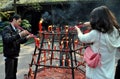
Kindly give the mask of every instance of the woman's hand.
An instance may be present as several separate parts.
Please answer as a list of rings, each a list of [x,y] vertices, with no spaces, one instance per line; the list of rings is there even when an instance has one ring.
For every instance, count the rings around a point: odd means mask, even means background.
[[[86,22],[85,21],[84,26],[91,26],[90,22]]]
[[[75,28],[77,31],[78,33],[80,30],[76,25],[75,27]]]
[[[78,35],[82,35],[82,33],[80,29],[76,26],[75,25],[75,29],[77,30]]]
[[[90,22],[85,22],[83,25],[87,27],[88,30],[91,30],[91,26]]]

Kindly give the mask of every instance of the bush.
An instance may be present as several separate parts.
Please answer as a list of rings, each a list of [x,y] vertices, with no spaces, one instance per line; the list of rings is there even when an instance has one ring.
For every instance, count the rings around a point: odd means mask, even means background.
[[[29,31],[31,31],[31,25],[28,20],[24,19],[23,19],[21,23],[21,27]]]

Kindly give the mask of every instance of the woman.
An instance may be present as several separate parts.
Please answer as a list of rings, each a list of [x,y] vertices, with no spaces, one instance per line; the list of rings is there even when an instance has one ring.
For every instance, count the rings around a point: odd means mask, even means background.
[[[115,71],[115,55],[117,51],[118,53],[118,48],[120,45],[120,40],[119,42],[120,38],[119,31],[119,26],[114,15],[113,14],[106,6],[102,6],[98,7],[92,10],[91,14],[90,15],[90,22],[91,30],[90,32],[86,34],[82,34],[81,30],[76,26],[75,27],[77,31],[79,40],[84,43],[94,43],[91,45],[90,46],[94,52],[98,52],[98,48],[99,49],[101,56],[101,66],[94,68],[92,68],[87,65],[86,66],[86,78],[89,79],[114,79]]]

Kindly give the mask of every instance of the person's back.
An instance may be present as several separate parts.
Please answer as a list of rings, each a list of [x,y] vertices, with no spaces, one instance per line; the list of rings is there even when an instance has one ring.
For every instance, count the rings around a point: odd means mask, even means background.
[[[99,52],[101,55],[101,66],[95,67],[97,68],[93,68],[89,67],[86,63],[86,75],[87,79],[114,79],[115,71],[115,56],[116,52],[118,52],[117,48],[120,47],[120,40],[119,42],[120,38],[119,31],[119,26],[116,20],[116,19],[110,10],[105,6],[101,6],[99,7],[98,7],[92,10],[91,14],[90,15],[90,24],[92,29],[89,33],[85,34],[84,35],[76,25],[76,27],[77,33],[78,31],[78,36],[80,41],[86,43],[93,43],[93,44],[89,46],[92,48],[93,52]]]

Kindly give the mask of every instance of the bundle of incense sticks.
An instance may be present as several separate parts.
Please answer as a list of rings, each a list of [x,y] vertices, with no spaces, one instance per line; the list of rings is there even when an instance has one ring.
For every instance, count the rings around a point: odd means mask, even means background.
[[[22,31],[26,29],[21,28],[23,27],[17,26],[15,27]],[[33,35],[33,38],[37,38],[35,35],[29,32],[30,35]]]
[[[82,24],[78,24],[80,25],[75,25],[79,28],[81,28],[85,26]],[[74,27],[69,27],[69,30],[74,30],[76,28]]]
[[[32,34],[35,41],[35,44],[38,49],[40,46],[40,39],[36,37],[36,36],[29,32],[29,34]],[[23,27],[17,26],[15,27],[18,28],[20,30],[26,30],[22,28]]]

